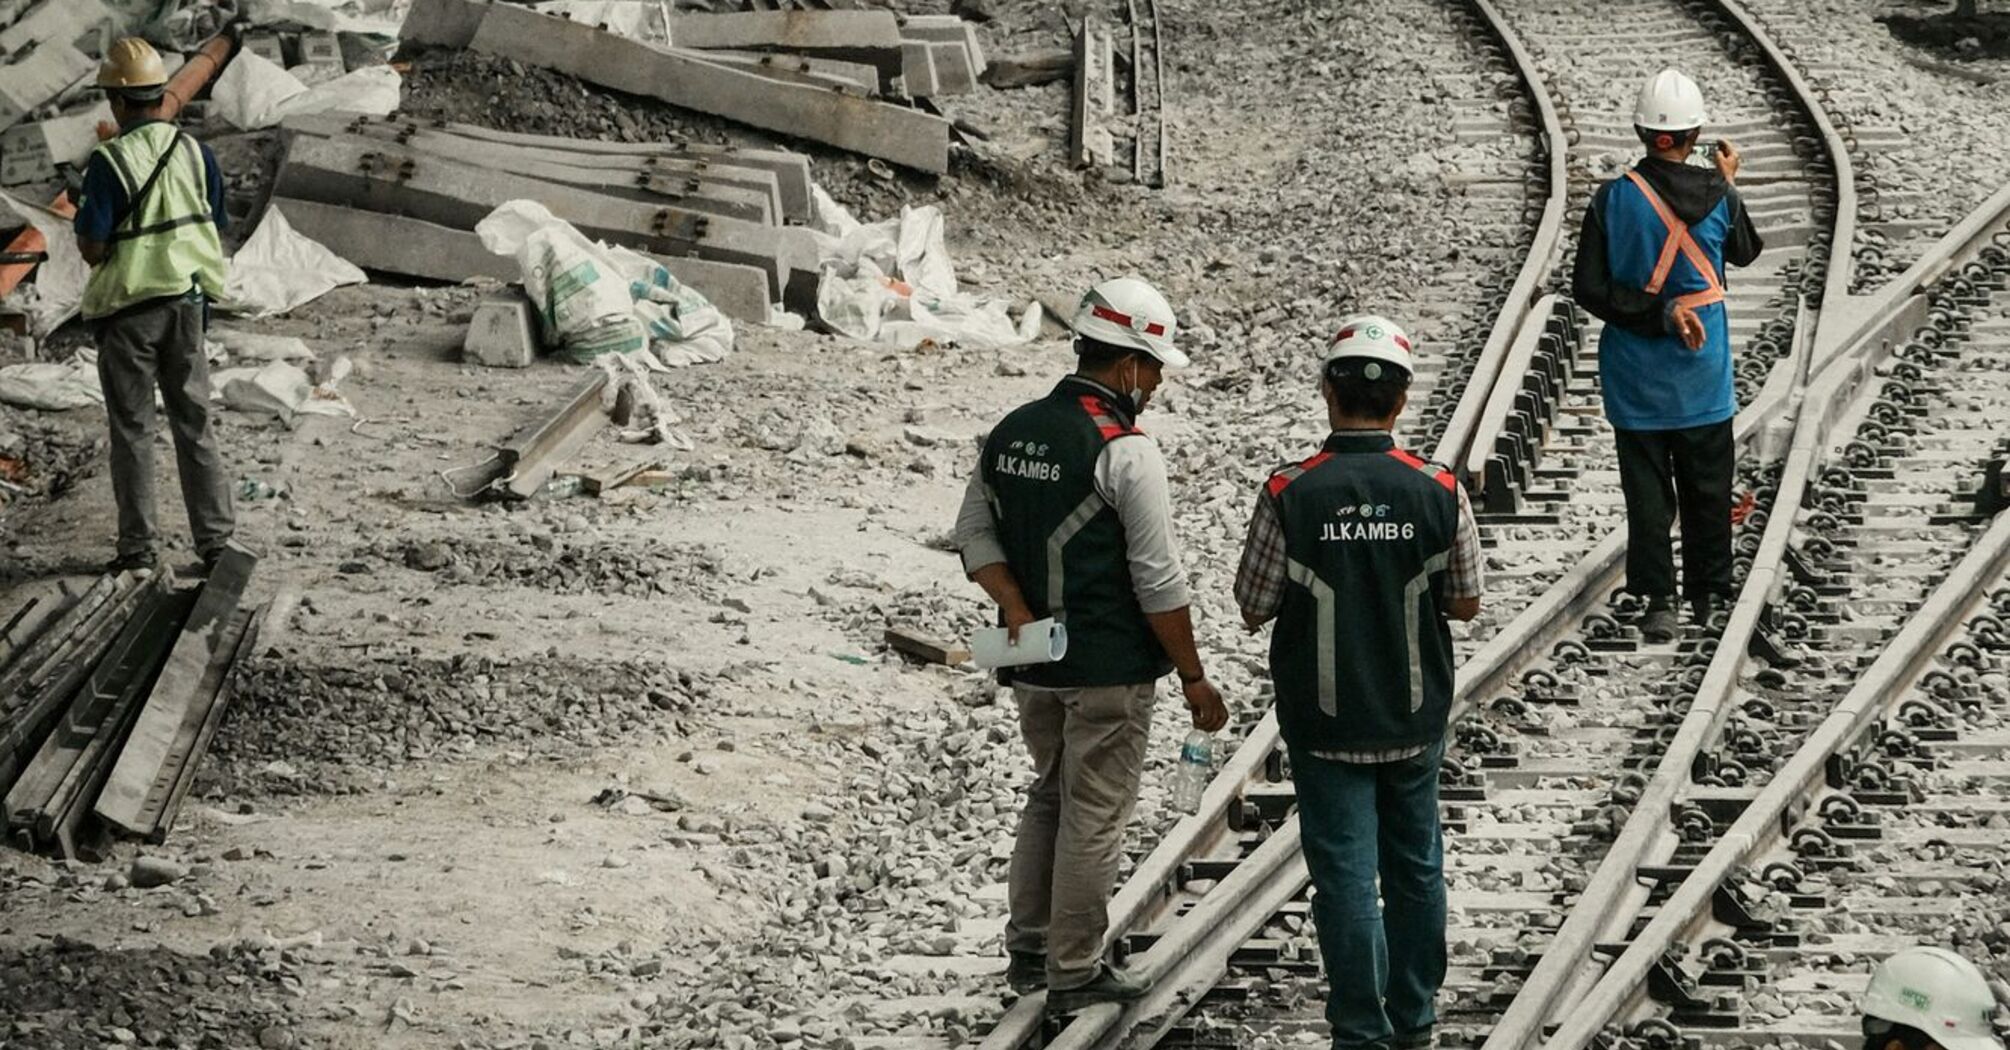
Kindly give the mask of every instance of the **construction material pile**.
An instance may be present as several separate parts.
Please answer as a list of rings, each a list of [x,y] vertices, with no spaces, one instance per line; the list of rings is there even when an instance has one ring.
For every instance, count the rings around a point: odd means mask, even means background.
[[[176,589],[169,574],[104,576],[82,591],[29,601],[0,630],[0,825],[13,844],[70,858],[102,859],[115,836],[161,843],[173,825],[195,772],[230,702],[232,667],[253,642],[252,611],[241,604],[257,558],[232,546],[198,588]]]

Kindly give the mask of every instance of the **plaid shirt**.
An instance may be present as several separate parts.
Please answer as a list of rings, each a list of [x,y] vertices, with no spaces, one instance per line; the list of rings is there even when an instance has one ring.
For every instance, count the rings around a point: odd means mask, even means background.
[[[1234,588],[1235,599],[1247,618],[1266,622],[1276,616],[1282,607],[1287,577],[1285,538],[1274,501],[1260,491],[1247,535]],[[1466,490],[1457,485],[1458,520],[1447,571],[1447,596],[1456,599],[1480,597],[1484,585],[1480,540]],[[1361,764],[1400,761],[1425,753],[1430,745],[1372,752],[1313,752],[1316,757]]]

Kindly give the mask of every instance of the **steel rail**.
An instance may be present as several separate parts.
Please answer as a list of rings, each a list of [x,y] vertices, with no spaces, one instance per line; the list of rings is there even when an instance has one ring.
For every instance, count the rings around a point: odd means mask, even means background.
[[[1928,602],[1914,614],[1868,672],[1771,781],[1718,844],[1585,995],[1573,1001],[1556,1034],[1544,1045],[1547,1050],[1579,1050],[1624,1006],[1677,935],[1707,903],[1732,863],[1750,854],[1760,840],[1752,830],[1771,821],[1782,810],[1756,813],[1762,801],[1770,805],[1781,795],[1790,798],[1804,788],[1808,766],[1817,771],[1837,745],[1832,722],[1863,717],[1866,704],[1882,710],[1877,691],[1863,692],[1873,681],[1888,689],[1895,671],[1878,671],[1890,661],[1907,667],[1920,658],[1905,647],[1929,644],[1952,627],[1935,624],[1957,582],[1979,587],[1996,575],[1978,575],[1987,564],[2000,565],[2010,554],[2001,537],[2010,515],[2002,515]],[[1797,430],[1788,466],[1799,468],[1803,484],[1819,466],[1821,424],[1833,421],[1872,372],[1922,319],[1924,303],[1918,292],[1927,277],[1943,276],[1992,240],[2010,242],[2010,186],[2005,187],[1940,241],[1908,271],[1911,279],[1894,291],[1882,323],[1846,335],[1809,390],[1817,423]],[[1664,766],[1654,781],[1654,803],[1665,821],[1675,790],[1686,784],[1688,766]],[[1602,865],[1593,884],[1622,884],[1631,878],[1630,864],[1610,876]],[[1768,523],[1767,541],[1776,527],[1793,517],[1776,511]],[[1719,858],[1719,850],[1737,854],[1733,861]],[[1638,813],[1651,803],[1644,795]]]
[[[1520,330],[1533,314],[1534,302],[1554,266],[1563,236],[1568,199],[1567,140],[1557,109],[1529,51],[1491,0],[1470,0],[1473,6],[1506,50],[1542,123],[1539,140],[1547,156],[1546,175],[1547,198],[1529,251],[1515,279],[1431,458],[1457,471],[1465,461],[1467,449],[1476,444],[1477,425],[1496,384],[1503,381],[1503,365]]]

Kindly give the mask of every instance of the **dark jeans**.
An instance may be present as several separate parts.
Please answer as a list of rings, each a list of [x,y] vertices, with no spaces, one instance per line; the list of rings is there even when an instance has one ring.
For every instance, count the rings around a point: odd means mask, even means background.
[[[206,303],[200,298],[185,297],[154,302],[107,318],[95,325],[99,374],[105,396],[110,435],[110,468],[118,520],[118,553],[124,555],[152,553],[159,539],[154,520],[154,478],[155,390],[158,385],[175,449],[181,487],[196,551],[204,556],[219,550],[233,537],[234,519],[229,483],[218,454],[212,428],[208,369],[203,349]]]
[[[1683,544],[1683,595],[1688,599],[1732,593],[1732,490],[1735,456],[1731,420],[1705,426],[1665,431],[1616,430],[1617,454],[1628,524],[1627,590],[1643,597],[1675,596],[1677,590],[1670,528],[1679,513]]]
[[[1290,753],[1304,850],[1315,891],[1311,905],[1329,986],[1327,1013],[1334,1048],[1360,1047],[1431,1028],[1436,1020],[1434,998],[1445,977],[1447,908],[1437,781],[1444,746],[1441,742],[1417,758],[1381,764],[1353,764],[1317,758],[1294,747]]]

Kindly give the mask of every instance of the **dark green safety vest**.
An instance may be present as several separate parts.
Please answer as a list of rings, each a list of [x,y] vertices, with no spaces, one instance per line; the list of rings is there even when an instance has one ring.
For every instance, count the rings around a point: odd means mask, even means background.
[[[1065,658],[1058,663],[1011,669],[1001,680],[1057,688],[1142,684],[1164,676],[1173,669],[1136,599],[1129,570],[1126,537],[1117,512],[1096,492],[1094,472],[1105,445],[1115,440],[1149,440],[1136,428],[1131,408],[1101,385],[1070,375],[1047,396],[1014,410],[990,432],[979,463],[1008,565],[1035,617],[1052,616],[1066,625],[1070,643]]]
[[[210,203],[205,160],[197,143],[166,122],[149,122],[96,147],[95,153],[105,156],[124,189],[133,211],[111,234],[110,257],[91,271],[80,308],[85,319],[101,318],[149,300],[179,296],[197,288],[214,300],[224,293],[227,268]],[[168,150],[174,151],[144,200],[137,197]]]
[[[1454,475],[1396,448],[1389,434],[1333,434],[1317,456],[1273,474],[1262,497],[1274,501],[1285,540],[1288,585],[1271,640],[1270,658],[1280,730],[1291,746],[1314,750],[1381,750],[1434,742],[1444,734],[1453,686],[1453,655],[1449,628],[1443,613],[1447,570],[1459,520]]]

